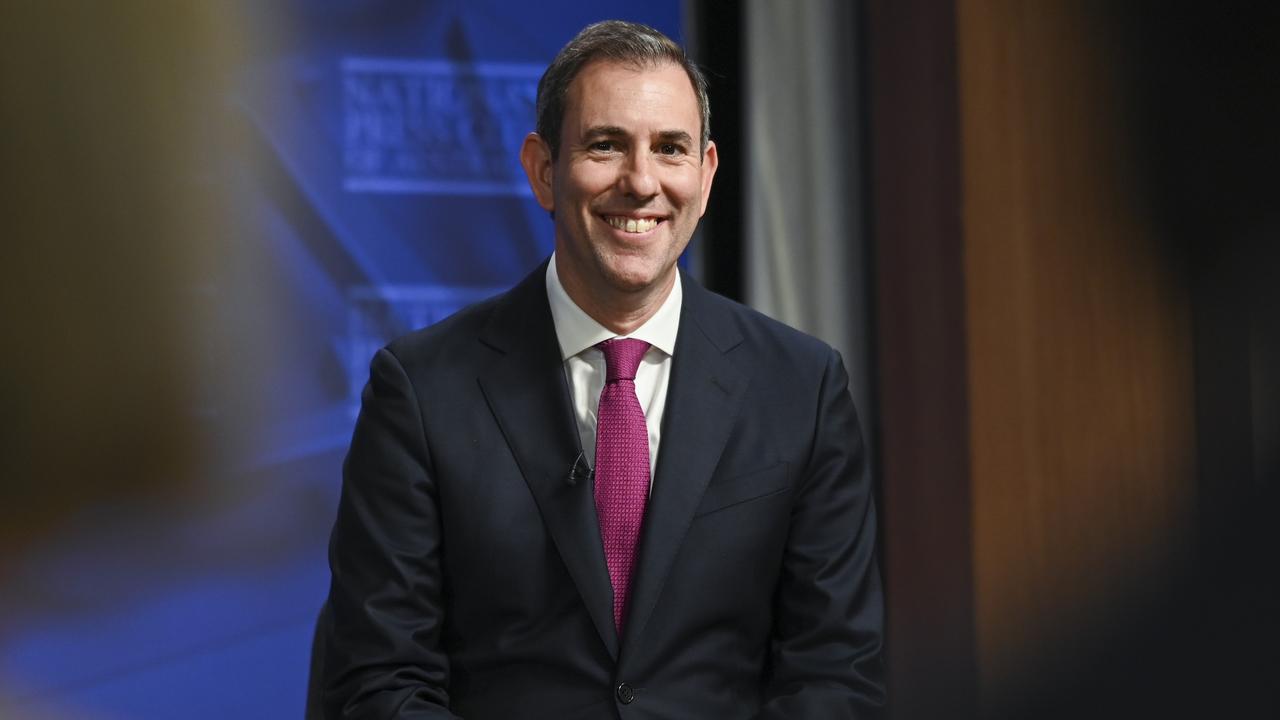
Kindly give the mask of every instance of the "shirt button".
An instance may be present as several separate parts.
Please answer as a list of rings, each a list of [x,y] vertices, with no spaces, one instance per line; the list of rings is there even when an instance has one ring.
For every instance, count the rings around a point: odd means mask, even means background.
[[[628,683],[624,682],[618,685],[616,689],[616,696],[619,702],[624,705],[632,703],[636,697],[633,689]]]

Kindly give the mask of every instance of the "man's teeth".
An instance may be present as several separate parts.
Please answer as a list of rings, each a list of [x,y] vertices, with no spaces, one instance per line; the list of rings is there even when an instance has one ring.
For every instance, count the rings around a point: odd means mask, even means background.
[[[658,225],[658,220],[654,218],[649,218],[639,219],[613,216],[609,216],[605,218],[609,224],[614,227],[628,233],[642,233],[650,231]]]

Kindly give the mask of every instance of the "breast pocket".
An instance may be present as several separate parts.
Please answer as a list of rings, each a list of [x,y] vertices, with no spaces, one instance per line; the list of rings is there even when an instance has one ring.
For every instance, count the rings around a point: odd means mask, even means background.
[[[789,465],[785,462],[780,462],[775,465],[720,481],[714,481],[709,485],[695,514],[696,518],[747,503],[786,493],[790,488]]]

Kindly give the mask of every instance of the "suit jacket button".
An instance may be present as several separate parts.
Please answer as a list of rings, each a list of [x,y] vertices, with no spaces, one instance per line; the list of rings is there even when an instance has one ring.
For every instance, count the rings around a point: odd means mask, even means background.
[[[632,703],[635,698],[635,694],[633,689],[628,683],[624,682],[618,685],[616,689],[616,696],[619,702],[625,705]]]

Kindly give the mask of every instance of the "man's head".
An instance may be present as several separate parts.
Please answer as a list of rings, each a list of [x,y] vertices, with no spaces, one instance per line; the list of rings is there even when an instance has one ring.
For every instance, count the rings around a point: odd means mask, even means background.
[[[574,301],[596,320],[618,332],[627,332],[654,311],[674,285],[676,260],[687,245],[705,208],[718,159],[717,150],[708,137],[705,92],[700,88],[701,77],[674,43],[649,27],[611,21],[588,27],[561,52],[539,84],[539,131],[526,137],[520,159],[540,206],[552,212],[555,222],[556,266],[562,283]]]
[[[636,67],[653,67],[670,64],[680,67],[687,75],[696,95],[700,118],[699,149],[704,153],[710,140],[710,109],[706,81],[701,71],[688,58],[682,48],[662,33],[646,25],[615,20],[590,24],[562,48],[542,76],[537,88],[536,111],[536,131],[550,146],[553,158],[559,153],[561,128],[570,86],[584,67],[594,61],[604,61]]]

